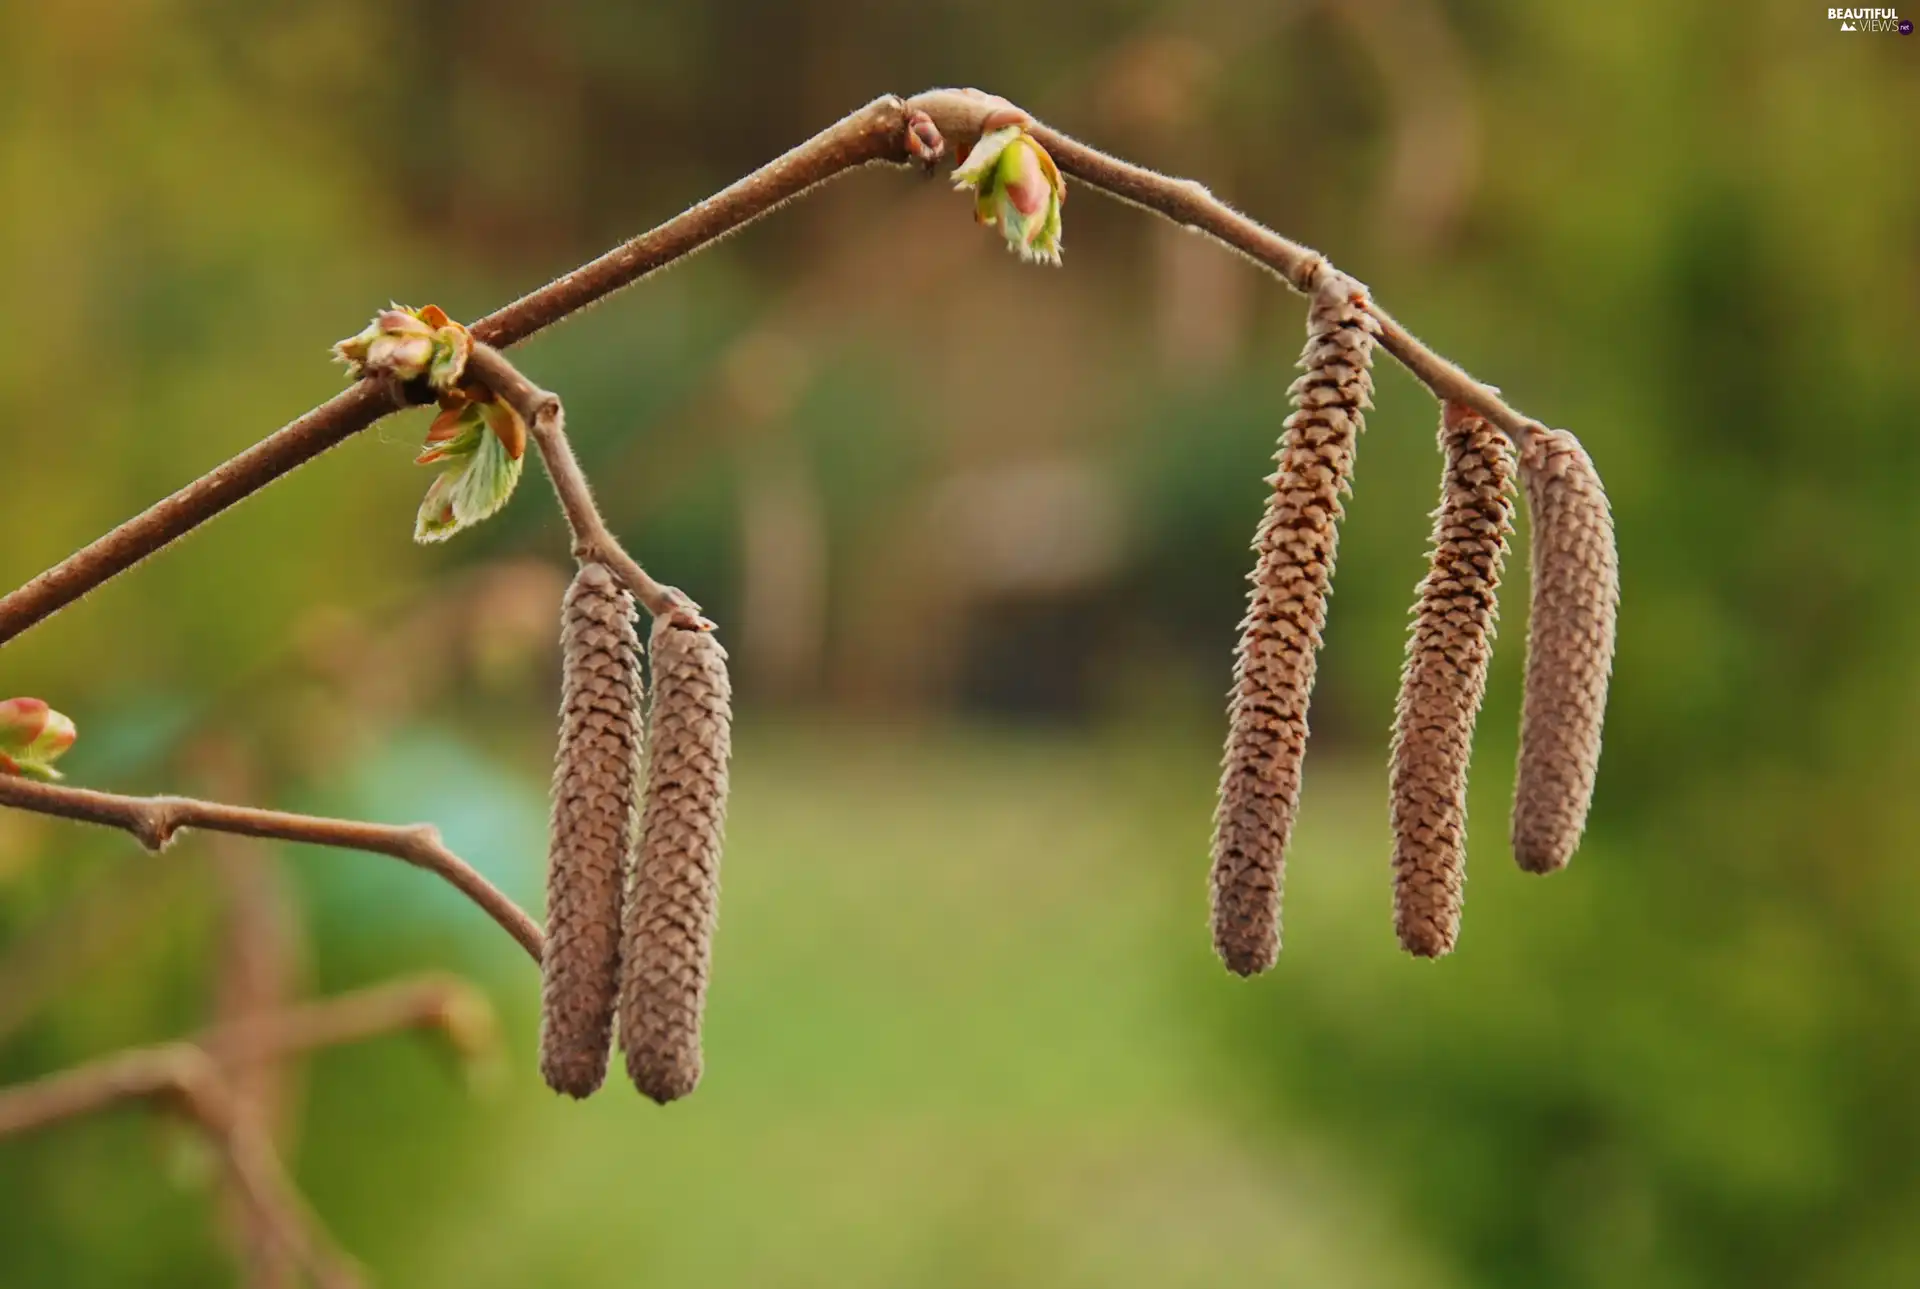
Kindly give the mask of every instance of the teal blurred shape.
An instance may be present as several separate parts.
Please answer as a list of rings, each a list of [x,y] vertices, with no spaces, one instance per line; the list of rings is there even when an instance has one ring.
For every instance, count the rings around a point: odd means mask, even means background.
[[[62,768],[84,777],[89,786],[120,788],[126,781],[150,778],[204,717],[204,704],[181,694],[158,692],[134,695],[98,712],[83,710],[73,714],[85,739],[77,743],[72,759]]]
[[[501,768],[457,735],[429,727],[414,727],[398,735],[377,754],[350,768],[338,786],[310,804],[316,812],[387,823],[428,822],[438,826],[448,846],[516,901],[534,910],[540,896],[546,850],[546,799],[541,788]],[[362,861],[303,865],[312,898],[312,912],[324,931],[358,929],[372,938],[449,933],[493,945],[500,933],[496,927],[444,882],[381,856]]]

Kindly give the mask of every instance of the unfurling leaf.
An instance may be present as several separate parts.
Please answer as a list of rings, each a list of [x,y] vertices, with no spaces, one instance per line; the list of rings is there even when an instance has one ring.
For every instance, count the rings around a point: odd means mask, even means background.
[[[505,448],[509,456],[518,462],[524,455],[528,434],[528,428],[517,410],[507,403],[495,401],[483,404],[483,414],[489,427]]]
[[[420,463],[449,463],[431,485],[418,512],[414,539],[422,544],[442,541],[496,513],[510,498],[521,474],[522,460],[499,432],[488,429],[498,418],[495,404],[472,404],[442,412],[430,430]],[[524,452],[525,428],[509,409],[510,427],[517,427],[517,441]]]

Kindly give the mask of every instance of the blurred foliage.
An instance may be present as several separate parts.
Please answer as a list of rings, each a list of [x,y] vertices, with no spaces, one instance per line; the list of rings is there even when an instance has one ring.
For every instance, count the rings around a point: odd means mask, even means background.
[[[1510,6],[1480,0],[800,6],[98,0],[0,8],[0,388],[7,400],[0,583],[12,586],[340,386],[325,349],[390,297],[472,317],[707,193],[879,92],[974,81],[1096,142],[1194,177],[1367,279],[1395,313],[1527,409],[1580,432],[1610,485],[1624,556],[1621,652],[1592,837],[1570,873],[1521,876],[1503,852],[1525,614],[1519,550],[1474,779],[1474,880],[1460,952],[1437,967],[1401,959],[1388,931],[1383,757],[1405,621],[1435,488],[1431,401],[1385,370],[1344,537],[1279,969],[1244,986],[1207,958],[1203,878],[1209,790],[1246,552],[1301,333],[1299,303],[1252,271],[1088,194],[1068,202],[1065,267],[1025,270],[969,224],[964,200],[894,175],[860,174],[525,347],[529,373],[566,395],[584,461],[636,553],[727,623],[746,694],[706,1087],[665,1113],[615,1087],[585,1107],[557,1104],[530,1077],[535,979],[496,931],[448,891],[372,856],[295,853],[323,992],[434,964],[478,976],[506,1011],[517,1077],[496,1101],[470,1104],[423,1043],[396,1038],[313,1061],[295,1170],[339,1236],[389,1284],[1180,1284],[1878,1286],[1920,1282],[1916,1007],[1920,1002],[1920,599],[1912,595],[1920,496],[1920,39],[1847,36],[1806,4]],[[72,777],[118,790],[194,790],[192,749],[215,735],[246,749],[267,802],[438,823],[493,878],[530,901],[539,889],[561,527],[539,486],[446,550],[411,545],[420,415],[392,419],[4,649],[0,691],[43,695],[79,722]],[[0,813],[0,1079],[12,1081],[205,1023],[219,895],[193,842],[146,861],[124,839]],[[8,1285],[202,1285],[227,1275],[209,1203],[173,1166],[178,1139],[133,1111],[0,1144],[0,1279]],[[61,969],[43,998],[17,968],[31,944]],[[1072,537],[1084,559],[1034,563]]]

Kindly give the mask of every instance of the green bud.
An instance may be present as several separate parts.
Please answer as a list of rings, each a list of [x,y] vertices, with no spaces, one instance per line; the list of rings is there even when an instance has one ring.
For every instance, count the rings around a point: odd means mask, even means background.
[[[1021,124],[1013,124],[985,133],[953,175],[956,189],[975,193],[977,222],[1000,228],[1009,245],[1024,261],[1059,263],[1065,185],[1051,157]]]
[[[46,779],[58,779],[62,776],[51,765],[75,743],[76,730],[72,721],[37,698],[13,698],[0,703],[0,772]]]

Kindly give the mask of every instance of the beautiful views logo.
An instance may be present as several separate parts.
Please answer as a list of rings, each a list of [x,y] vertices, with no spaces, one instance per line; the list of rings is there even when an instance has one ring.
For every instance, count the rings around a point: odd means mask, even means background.
[[[1854,9],[1828,8],[1828,20],[1839,22],[1841,31],[1856,32],[1892,33],[1911,35],[1915,27],[1911,20],[1900,18],[1894,9],[1876,8]]]

